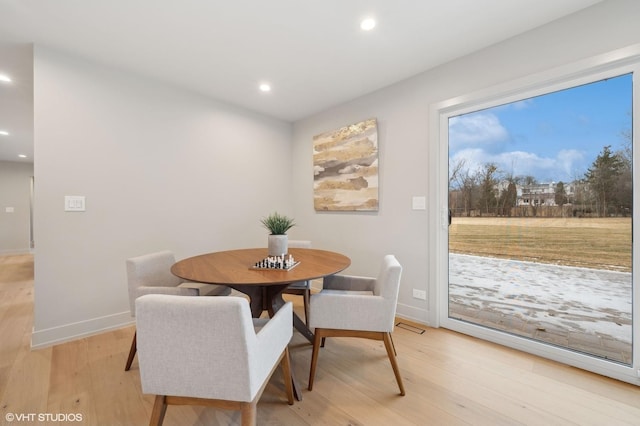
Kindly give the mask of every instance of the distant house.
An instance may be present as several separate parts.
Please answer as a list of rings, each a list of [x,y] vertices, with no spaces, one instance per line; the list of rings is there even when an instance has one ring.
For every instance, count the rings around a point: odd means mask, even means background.
[[[555,182],[550,183],[523,185],[524,186],[517,185],[517,193],[516,206],[556,206],[555,197]]]
[[[549,183],[540,183],[524,185],[516,185],[517,193],[516,202],[516,206],[531,206],[535,207],[542,206],[554,206],[558,205],[556,202],[556,182]],[[574,184],[570,183],[564,185],[564,189],[567,200],[572,200],[574,193]]]

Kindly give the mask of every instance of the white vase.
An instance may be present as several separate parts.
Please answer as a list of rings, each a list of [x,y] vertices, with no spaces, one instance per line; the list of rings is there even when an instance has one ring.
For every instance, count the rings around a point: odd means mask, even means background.
[[[279,256],[287,254],[288,250],[288,237],[285,233],[284,235],[268,235],[268,252],[269,256]]]

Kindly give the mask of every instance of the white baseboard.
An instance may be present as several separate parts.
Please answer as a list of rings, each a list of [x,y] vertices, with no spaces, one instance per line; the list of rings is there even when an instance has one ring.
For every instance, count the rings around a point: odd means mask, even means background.
[[[15,255],[30,254],[34,252],[31,249],[27,248],[23,249],[16,249],[4,250],[0,250],[0,255]]]
[[[422,309],[407,305],[398,303],[396,312],[396,316],[411,321],[428,326],[431,326],[428,320],[429,315],[427,310]]]
[[[33,331],[31,341],[31,349],[39,349],[105,332],[131,325],[135,323],[135,319],[131,316],[129,311],[97,318],[88,320],[45,329]]]

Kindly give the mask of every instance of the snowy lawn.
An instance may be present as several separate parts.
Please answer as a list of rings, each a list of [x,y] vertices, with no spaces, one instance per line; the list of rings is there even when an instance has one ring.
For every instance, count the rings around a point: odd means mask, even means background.
[[[469,307],[494,310],[508,316],[516,315],[540,323],[542,328],[548,323],[574,332],[608,336],[618,341],[630,344],[632,340],[632,288],[631,273],[563,266],[449,253],[450,300]]]

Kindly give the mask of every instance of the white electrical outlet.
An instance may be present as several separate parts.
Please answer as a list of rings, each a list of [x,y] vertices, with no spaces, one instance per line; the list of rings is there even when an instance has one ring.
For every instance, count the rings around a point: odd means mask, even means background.
[[[418,299],[425,300],[426,300],[426,291],[423,290],[413,289],[413,297]]]

